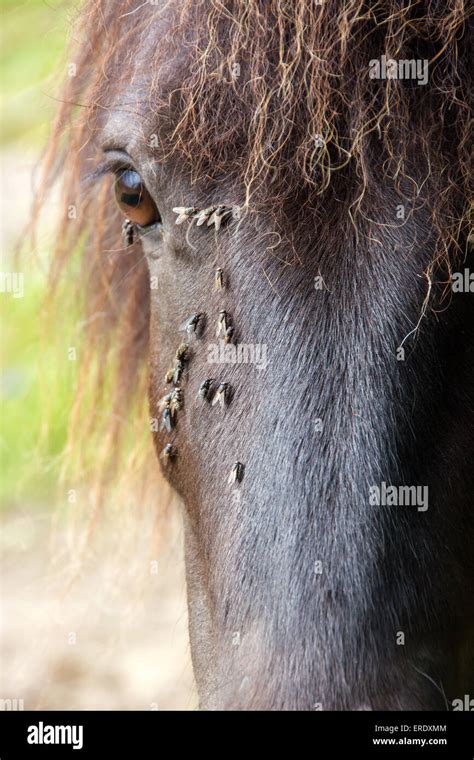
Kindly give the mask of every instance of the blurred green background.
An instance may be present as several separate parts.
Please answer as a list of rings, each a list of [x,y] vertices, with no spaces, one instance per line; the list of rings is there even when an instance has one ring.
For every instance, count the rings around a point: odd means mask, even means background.
[[[51,74],[56,71],[64,54],[65,43],[68,33],[68,26],[71,15],[71,6],[56,2],[49,3],[44,0],[27,0],[23,3],[16,0],[2,0],[1,48],[0,53],[2,92],[0,104],[2,117],[2,148],[6,150],[7,146],[39,148],[44,142],[55,106],[51,96]]]
[[[70,4],[37,0],[2,0],[0,57],[1,113],[0,151],[2,187],[0,216],[1,236],[1,272],[21,272],[24,277],[24,296],[16,297],[10,292],[0,292],[1,346],[1,421],[0,426],[1,474],[0,497],[2,509],[10,509],[25,502],[43,504],[54,494],[61,464],[60,457],[66,440],[67,420],[74,389],[74,368],[67,358],[67,349],[71,342],[77,318],[77,310],[64,293],[61,330],[51,333],[44,339],[45,292],[48,257],[54,244],[53,233],[55,217],[53,201],[34,250],[27,235],[33,192],[34,169],[41,157],[56,108],[55,100],[65,68],[66,48],[73,8]]]
[[[66,50],[77,5],[39,0],[2,0],[0,55],[0,160],[1,184],[0,207],[1,273],[16,273],[24,276],[24,294],[18,298],[4,286],[0,295],[0,445],[1,468],[0,635],[1,639],[0,696],[18,699],[25,709],[191,709],[196,703],[189,653],[180,524],[177,510],[172,521],[161,506],[157,487],[147,499],[132,477],[137,439],[126,431],[126,466],[119,467],[100,514],[95,511],[94,490],[87,463],[97,461],[101,432],[71,446],[73,454],[86,460],[85,470],[68,467],[66,480],[61,480],[70,411],[76,392],[78,361],[69,360],[70,346],[81,356],[81,310],[74,284],[80,251],[61,279],[61,288],[50,304],[47,272],[55,242],[55,228],[61,202],[58,188],[47,202],[34,246],[29,236],[35,172],[48,137],[68,63]],[[152,450],[147,424],[142,427],[147,450]],[[124,420],[138,419],[133,409],[127,407]],[[83,413],[78,426],[82,429],[90,416]],[[105,401],[104,418],[111,413]]]

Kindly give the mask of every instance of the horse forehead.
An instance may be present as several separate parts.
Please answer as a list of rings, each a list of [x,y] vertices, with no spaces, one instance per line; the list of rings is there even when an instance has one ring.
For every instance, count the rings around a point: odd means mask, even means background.
[[[159,129],[161,120],[159,112],[170,118],[172,110],[170,105],[173,94],[178,93],[189,67],[190,54],[188,47],[175,44],[168,55],[155,56],[156,47],[163,44],[172,22],[165,15],[157,14],[147,29],[133,43],[133,53],[127,57],[124,76],[116,78],[114,87],[109,90],[108,101],[105,118],[102,123],[101,134],[103,145],[114,144],[117,134],[121,135],[123,144],[132,147],[143,146],[143,140],[149,136],[150,132]],[[160,108],[156,107],[159,101]]]
[[[133,72],[131,82],[132,86],[148,88],[151,84],[162,94],[171,93],[180,83],[189,66],[192,55],[191,46],[183,44],[180,34],[176,28],[176,20],[175,15],[168,15],[164,12],[154,15],[151,22],[133,43],[134,50],[131,59]]]

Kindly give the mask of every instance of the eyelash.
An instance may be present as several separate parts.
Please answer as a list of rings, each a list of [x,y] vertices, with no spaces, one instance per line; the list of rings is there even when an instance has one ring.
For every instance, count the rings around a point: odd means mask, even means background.
[[[84,182],[87,184],[98,181],[109,174],[113,174],[117,178],[121,172],[128,170],[137,171],[135,167],[131,164],[111,158],[104,161],[85,177]]]

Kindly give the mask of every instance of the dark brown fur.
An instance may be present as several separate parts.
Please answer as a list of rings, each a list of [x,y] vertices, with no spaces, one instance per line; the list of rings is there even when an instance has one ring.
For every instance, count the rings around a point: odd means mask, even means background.
[[[474,316],[468,298],[445,299],[451,269],[466,255],[469,59],[466,9],[463,2],[323,2],[186,0],[154,6],[125,2],[87,2],[76,32],[77,76],[69,80],[45,164],[45,184],[62,174],[64,203],[78,206],[78,220],[62,224],[53,278],[55,282],[82,235],[86,238],[78,286],[87,293],[86,316],[103,315],[90,322],[84,372],[99,349],[99,378],[111,354],[116,371],[115,398],[104,399],[117,419],[108,439],[116,450],[125,405],[135,388],[143,396],[142,360],[151,341],[150,409],[162,394],[162,378],[176,347],[176,327],[195,310],[217,315],[223,298],[210,293],[217,259],[231,284],[224,301],[242,342],[266,342],[272,351],[272,366],[259,377],[251,367],[220,367],[236,393],[225,419],[195,412],[191,398],[209,372],[203,344],[198,343],[188,373],[185,407],[175,439],[180,453],[169,474],[185,505],[187,567],[193,653],[203,707],[340,709],[445,707],[443,689],[452,698],[473,688],[471,663],[462,662],[461,651],[473,646],[465,602],[472,590],[473,569],[468,547],[472,529],[472,460],[466,452],[473,443],[473,345],[464,328]],[[163,216],[163,240],[144,244],[150,271],[139,243],[125,254],[120,243],[120,216],[112,203],[110,179],[97,184],[101,147],[132,145],[135,161]],[[428,520],[415,513],[382,512],[367,505],[368,486],[383,479],[390,483],[428,483],[432,500]],[[239,204],[243,216],[219,234],[186,238],[174,225],[173,205]],[[396,59],[429,59],[429,83],[369,79],[369,61],[383,54]],[[237,460],[245,463],[241,502],[232,506],[225,484],[230,466]],[[407,344],[408,361],[396,362],[396,347],[418,325]],[[326,289],[315,298],[313,278],[322,274]],[[315,437],[312,425],[319,416],[326,420],[323,434]],[[321,559],[328,573],[316,579],[312,568]],[[406,632],[406,647],[395,645],[396,631]],[[156,273],[159,285],[150,295],[150,276]],[[154,244],[160,252],[158,263],[149,258]],[[402,222],[395,213],[401,203],[407,212]],[[160,450],[167,438],[158,433],[155,443]],[[232,646],[234,632],[241,634],[242,645]]]

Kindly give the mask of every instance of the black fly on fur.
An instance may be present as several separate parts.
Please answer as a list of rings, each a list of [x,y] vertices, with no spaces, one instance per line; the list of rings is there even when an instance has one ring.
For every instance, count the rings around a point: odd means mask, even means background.
[[[176,456],[177,454],[176,448],[172,444],[168,443],[161,452],[160,457],[166,467]]]
[[[228,479],[228,484],[239,483],[242,481],[244,470],[244,465],[240,462],[237,461],[233,466]]]
[[[222,290],[223,288],[223,269],[219,267],[219,268],[216,269],[215,273],[214,282],[214,286],[215,290]]]
[[[203,401],[208,399],[211,387],[213,382],[214,382],[213,378],[206,379],[200,384],[197,396],[197,398]]]
[[[159,430],[161,432],[164,428],[169,433],[172,431],[173,423],[171,415],[171,411],[169,405],[163,409],[161,422]]]
[[[204,315],[201,313],[195,313],[190,317],[180,326],[179,330],[186,333],[189,339],[193,337],[197,334],[200,323]]]

